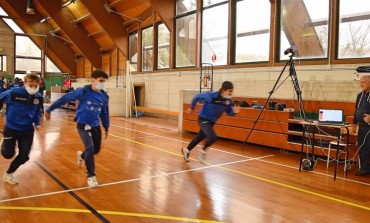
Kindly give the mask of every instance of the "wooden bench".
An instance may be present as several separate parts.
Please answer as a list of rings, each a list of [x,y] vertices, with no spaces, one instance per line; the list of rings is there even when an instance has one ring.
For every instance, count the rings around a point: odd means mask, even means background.
[[[177,117],[179,116],[179,112],[165,110],[153,108],[138,106],[136,106],[136,110],[138,111],[142,111],[144,112],[158,114],[172,116]],[[135,107],[132,108],[135,110]]]

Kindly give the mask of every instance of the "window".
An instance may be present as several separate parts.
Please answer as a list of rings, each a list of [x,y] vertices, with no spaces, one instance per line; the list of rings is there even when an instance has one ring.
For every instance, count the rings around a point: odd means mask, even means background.
[[[41,51],[32,41],[28,36],[21,36],[17,35],[16,37],[16,41],[15,52],[17,56],[30,57],[35,57],[40,58],[41,56]]]
[[[238,1],[236,4],[236,18],[235,63],[260,62],[269,60],[270,34],[270,1],[250,0],[245,1]]]
[[[159,70],[160,69],[169,68],[170,56],[170,33],[166,26],[164,24],[160,24],[158,27],[158,62],[157,66]]]
[[[16,70],[19,71],[27,71],[25,72],[34,71],[41,71],[41,60],[28,59],[16,58],[15,62],[16,64]]]
[[[289,58],[283,52],[289,47],[293,46],[297,49],[295,55],[297,57],[301,59],[327,58],[328,50],[328,46],[329,0],[324,0],[320,1],[314,0],[282,0],[280,4],[280,45],[279,55],[278,57],[280,60]]]
[[[152,27],[142,30],[142,70],[144,71],[148,71],[153,70],[153,45],[154,41],[153,36],[153,27]]]
[[[227,2],[224,4],[206,9],[205,8],[203,12],[202,39],[202,63],[212,63],[214,60],[214,65],[227,65],[228,45],[228,23],[229,19],[228,12],[228,6]]]
[[[182,67],[193,66],[195,65],[196,45],[196,14],[191,15],[187,16],[176,19],[176,54],[175,52],[176,58],[176,67]]]
[[[55,73],[59,73],[61,72],[57,66],[47,57],[46,58],[46,72]]]
[[[338,59],[349,58],[359,58],[370,57],[370,4],[364,4],[364,0],[341,0],[339,7],[339,16],[340,20],[339,24],[338,55]]]
[[[205,7],[209,6],[223,2],[227,2],[227,0],[203,0],[203,7]]]
[[[136,33],[129,35],[129,60],[131,65],[137,70],[138,54],[138,34]]]
[[[197,31],[195,10],[197,5],[197,0],[176,0],[176,33],[175,42],[176,40],[175,51],[175,56],[176,54],[175,63],[175,67],[187,67],[195,65],[196,51],[196,31]]]
[[[6,72],[7,70],[7,65],[6,56],[4,55],[0,55],[0,72]]]
[[[191,11],[196,10],[196,4],[197,0],[177,0],[176,3],[176,15],[180,15]]]
[[[3,18],[3,21],[16,33],[24,33],[22,29],[11,19]]]
[[[8,16],[8,15],[0,6],[0,16]]]
[[[15,40],[15,71],[18,72],[27,72],[34,71],[41,72],[41,64],[42,58],[41,51],[28,36],[20,35],[16,35]],[[36,38],[44,38],[42,37],[33,37]]]

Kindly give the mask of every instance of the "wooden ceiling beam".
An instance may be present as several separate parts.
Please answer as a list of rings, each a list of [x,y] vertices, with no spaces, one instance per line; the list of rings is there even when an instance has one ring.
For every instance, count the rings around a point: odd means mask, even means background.
[[[81,0],[81,1],[102,28],[125,56],[127,56],[128,48],[128,35],[126,30],[122,26],[123,20],[121,16],[114,13],[110,13],[104,8],[105,0],[93,0],[95,1],[87,0]]]
[[[175,15],[175,2],[177,1],[159,0],[149,0],[150,4],[151,4],[153,9],[158,13],[161,19],[164,23],[170,32],[171,30],[172,32],[172,27],[173,19]]]
[[[46,11],[47,11],[50,16],[53,20],[76,46],[81,52],[90,62],[95,68],[102,69],[102,61],[100,56],[99,45],[92,39],[88,37],[88,32],[81,26],[75,26],[70,22],[75,19],[72,13],[69,11],[68,7],[64,8],[61,8],[61,5],[49,0],[38,0],[38,5],[42,7]]]
[[[105,31],[101,30],[93,33],[89,33],[88,37],[92,38],[96,38],[94,37],[99,36],[106,35]]]
[[[153,12],[153,8],[150,7],[145,10],[139,15],[134,19],[132,19],[128,21],[123,23],[123,24],[125,27],[129,27],[131,24],[137,22],[135,23],[140,23],[140,21],[145,21],[148,17],[152,16]]]
[[[10,18],[21,18],[15,22],[28,34],[36,34],[47,35],[47,55],[55,64],[62,72],[73,74],[77,74],[77,65],[74,60],[74,56],[75,52],[69,47],[64,45],[62,47],[59,40],[52,37],[50,33],[49,34],[50,29],[47,23],[40,23],[40,20],[44,17],[37,12],[33,15],[26,14],[24,5],[16,3],[15,1],[0,1],[0,6],[8,13]],[[39,41],[39,38],[33,38],[31,35],[30,38],[34,41],[36,45],[42,49],[43,43]]]
[[[91,14],[88,14],[84,15],[81,17],[77,19],[74,19],[70,22],[76,26],[78,24],[90,18],[91,18]]]
[[[109,4],[110,8],[111,6],[112,8],[122,4],[126,2],[123,0],[117,0]]]

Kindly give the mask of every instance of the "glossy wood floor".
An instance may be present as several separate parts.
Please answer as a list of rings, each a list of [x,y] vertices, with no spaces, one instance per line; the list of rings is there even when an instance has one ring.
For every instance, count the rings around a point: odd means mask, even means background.
[[[76,166],[76,151],[81,150],[82,145],[75,127],[72,113],[67,114],[64,110],[56,110],[52,115],[52,120],[43,122],[43,129],[36,134],[30,161],[21,167],[15,174],[19,181],[20,185],[11,185],[4,182],[0,182],[0,222],[18,223],[49,222],[145,222],[149,223],[168,222],[292,222],[370,222],[370,177],[356,177],[352,174],[358,169],[354,166],[345,178],[341,164],[337,180],[333,180],[333,163],[327,170],[324,161],[319,161],[313,172],[298,172],[299,156],[265,148],[248,145],[242,151],[240,142],[219,140],[208,153],[206,166],[195,160],[198,147],[191,154],[192,160],[188,163],[183,161],[180,151],[191,139],[195,135],[183,134],[167,129],[163,120],[155,120],[149,125],[145,125],[145,117],[138,120],[139,124],[121,117],[113,117],[109,139],[103,140],[102,152],[96,156],[96,170],[99,187],[92,189],[86,187],[86,170]],[[8,168],[10,161],[0,157],[0,175]]]

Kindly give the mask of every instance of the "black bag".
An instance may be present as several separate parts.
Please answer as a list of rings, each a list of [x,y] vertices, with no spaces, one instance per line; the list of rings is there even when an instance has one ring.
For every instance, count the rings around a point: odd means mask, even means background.
[[[370,66],[361,66],[357,68],[356,71],[359,73],[370,73]]]

